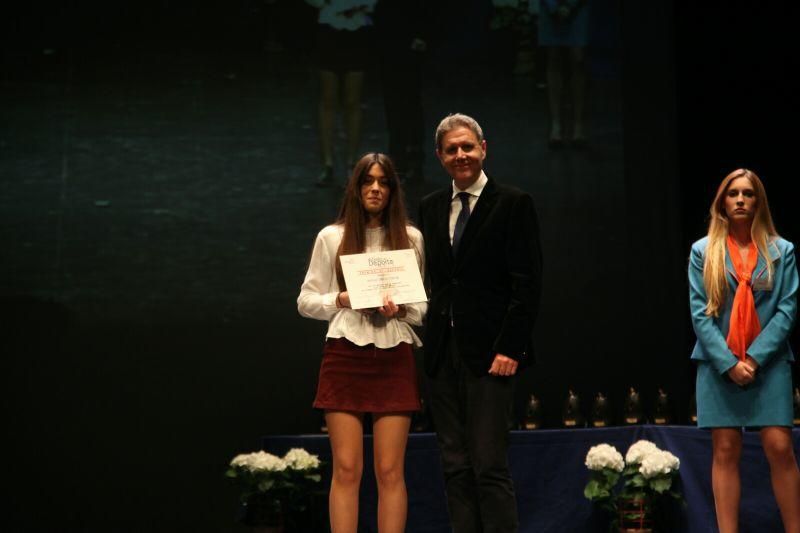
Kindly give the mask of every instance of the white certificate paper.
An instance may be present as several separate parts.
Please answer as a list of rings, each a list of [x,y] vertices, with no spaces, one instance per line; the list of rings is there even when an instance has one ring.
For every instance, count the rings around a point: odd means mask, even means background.
[[[350,301],[351,307],[355,309],[381,307],[384,303],[384,296],[388,295],[395,305],[428,301],[417,262],[416,254],[413,249],[391,251],[343,255],[340,259]]]

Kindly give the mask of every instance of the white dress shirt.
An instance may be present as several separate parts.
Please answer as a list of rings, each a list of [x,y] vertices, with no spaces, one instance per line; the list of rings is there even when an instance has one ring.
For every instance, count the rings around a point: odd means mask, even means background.
[[[449,233],[451,245],[452,245],[455,227],[458,216],[462,208],[462,204],[457,194],[461,192],[466,192],[470,194],[469,199],[468,197],[470,213],[472,213],[480,195],[488,181],[488,178],[482,170],[479,178],[469,187],[463,191],[457,188],[454,181],[452,185],[452,192],[449,223]]]
[[[411,326],[420,326],[427,308],[427,302],[405,304],[406,314],[403,318],[387,319],[378,313],[367,315],[349,308],[337,308],[335,299],[340,291],[336,277],[335,264],[336,256],[343,234],[343,225],[331,225],[322,229],[317,235],[307,273],[297,300],[299,313],[305,317],[330,321],[326,338],[345,338],[362,347],[373,342],[376,347],[384,349],[393,347],[404,341],[418,347],[423,345]],[[381,228],[366,229],[366,253],[384,250],[385,229]],[[410,242],[415,250],[420,271],[424,277],[424,251],[422,234],[415,228],[408,225],[407,230]]]

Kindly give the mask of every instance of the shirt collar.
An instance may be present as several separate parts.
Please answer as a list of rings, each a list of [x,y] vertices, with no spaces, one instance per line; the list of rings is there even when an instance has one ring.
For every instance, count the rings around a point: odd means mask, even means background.
[[[480,175],[478,179],[469,187],[463,191],[457,188],[454,183],[451,184],[452,190],[451,200],[456,197],[459,192],[466,192],[474,196],[479,197],[488,182],[488,178],[482,170]]]

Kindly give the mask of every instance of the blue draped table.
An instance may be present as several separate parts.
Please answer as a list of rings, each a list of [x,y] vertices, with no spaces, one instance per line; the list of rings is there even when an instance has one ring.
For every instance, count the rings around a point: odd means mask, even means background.
[[[582,495],[588,475],[584,462],[587,451],[593,445],[605,442],[614,446],[624,455],[631,444],[640,439],[650,440],[679,457],[681,484],[687,504],[685,508],[676,507],[680,531],[704,533],[716,530],[716,526],[710,477],[711,457],[710,432],[686,426],[630,426],[606,428],[554,430],[516,431],[511,433],[509,458],[517,496],[521,532],[607,532],[607,521]],[[435,437],[432,433],[410,434],[407,451],[406,478],[409,500],[408,531],[412,533],[449,532],[443,477]],[[769,469],[757,432],[745,432],[741,468],[742,483],[741,532],[760,532],[783,531],[770,483]],[[324,483],[329,486],[331,454],[327,435],[265,436],[261,444],[266,451],[281,455],[291,448],[300,447],[320,456],[328,465]],[[365,463],[361,490],[360,531],[375,531],[377,498],[372,463],[372,438],[365,437]],[[795,454],[800,457],[800,429],[794,428],[793,435]]]

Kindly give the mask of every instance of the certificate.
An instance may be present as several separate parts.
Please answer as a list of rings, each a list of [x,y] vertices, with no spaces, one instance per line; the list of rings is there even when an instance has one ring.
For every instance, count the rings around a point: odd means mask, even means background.
[[[388,295],[395,305],[428,301],[422,281],[415,251],[411,249],[390,251],[344,255],[340,256],[341,265],[346,284],[351,306],[355,309],[381,307],[384,303],[384,297]]]

